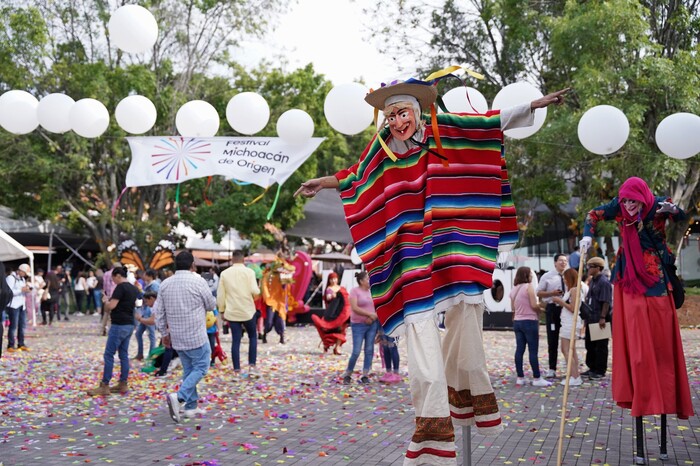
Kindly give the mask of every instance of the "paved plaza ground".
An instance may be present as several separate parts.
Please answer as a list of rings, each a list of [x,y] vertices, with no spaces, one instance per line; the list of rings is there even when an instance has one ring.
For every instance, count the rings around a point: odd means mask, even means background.
[[[234,380],[230,361],[211,370],[199,388],[206,414],[175,424],[169,416],[164,397],[177,386],[180,369],[161,379],[139,372],[139,363],[132,368],[129,394],[90,399],[84,392],[99,383],[105,338],[98,335],[98,318],[86,316],[28,330],[31,352],[5,353],[0,361],[0,465],[22,465],[112,464],[117,465],[400,465],[413,431],[414,416],[407,381],[389,387],[376,382],[381,374],[381,362],[375,358],[373,382],[368,385],[337,383],[351,348],[346,344],[343,356],[323,355],[314,327],[289,327],[286,345],[280,345],[274,335],[266,345],[259,344],[259,378]],[[490,372],[505,424],[505,432],[494,438],[472,434],[472,465],[556,464],[563,387],[557,384],[547,388],[515,387],[513,363],[514,338],[511,332],[491,331],[484,334]],[[632,465],[634,438],[632,417],[611,402],[610,377],[570,389],[563,455],[565,465]],[[659,417],[644,418],[649,464],[700,465],[700,422],[697,416],[683,422],[669,415],[669,460],[663,463],[658,458]],[[700,329],[686,329],[682,331],[695,411],[700,410]],[[546,360],[546,340],[542,332],[539,352],[541,364]],[[462,431],[457,428],[457,446],[462,449]],[[243,361],[247,361],[247,339],[243,339]],[[406,348],[402,341],[400,348],[404,370]],[[224,346],[230,353],[230,335],[225,335]],[[135,339],[129,351],[135,356]],[[579,356],[585,351],[579,341]]]

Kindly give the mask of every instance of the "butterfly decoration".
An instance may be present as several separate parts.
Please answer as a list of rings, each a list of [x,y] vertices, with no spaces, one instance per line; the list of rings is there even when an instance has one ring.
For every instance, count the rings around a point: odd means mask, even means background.
[[[170,265],[174,264],[175,256],[175,244],[169,239],[165,238],[159,241],[148,264],[148,267],[146,267],[139,248],[133,240],[129,238],[123,238],[117,247],[117,252],[123,266],[131,265],[140,270],[145,270],[150,269],[159,270]]]

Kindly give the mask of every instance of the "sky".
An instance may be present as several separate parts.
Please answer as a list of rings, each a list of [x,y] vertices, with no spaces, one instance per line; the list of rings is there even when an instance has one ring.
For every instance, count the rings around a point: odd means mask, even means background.
[[[352,2],[345,0],[299,0],[278,22],[277,28],[261,41],[247,41],[241,49],[239,60],[247,66],[254,66],[263,58],[275,63],[280,54],[284,56],[288,62],[285,69],[289,71],[302,67],[311,62],[316,72],[323,74],[335,85],[356,81],[362,78],[368,87],[378,87],[380,83],[403,77],[392,65],[391,60],[383,59],[371,42],[370,34],[363,29],[366,20],[362,11],[363,6],[373,4],[368,0],[359,0]]]

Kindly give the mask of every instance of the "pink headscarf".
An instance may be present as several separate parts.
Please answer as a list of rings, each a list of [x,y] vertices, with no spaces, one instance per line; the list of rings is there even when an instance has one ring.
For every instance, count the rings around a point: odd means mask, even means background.
[[[637,177],[631,177],[624,182],[620,188],[618,198],[623,218],[621,226],[622,246],[627,261],[623,277],[619,284],[625,291],[636,294],[644,294],[647,288],[655,284],[658,278],[646,271],[639,237],[640,233],[638,229],[642,227],[644,219],[655,206],[655,198],[645,181]],[[623,198],[641,202],[642,206],[636,218],[632,217],[623,205]]]

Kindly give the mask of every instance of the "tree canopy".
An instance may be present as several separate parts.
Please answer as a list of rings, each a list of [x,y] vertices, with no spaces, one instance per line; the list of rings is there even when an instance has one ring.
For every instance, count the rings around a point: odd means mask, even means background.
[[[374,36],[399,63],[406,63],[407,54],[416,58],[421,76],[450,64],[465,64],[486,76],[485,81],[470,83],[491,100],[503,85],[524,79],[536,85],[545,93],[566,87],[573,88],[564,108],[550,109],[546,125],[536,134],[525,140],[508,140],[506,146],[516,203],[523,200],[536,201],[547,206],[556,217],[570,196],[579,197],[578,214],[572,230],[576,235],[586,211],[614,197],[621,182],[633,175],[643,177],[657,195],[668,195],[692,216],[699,213],[700,162],[698,156],[682,161],[672,159],[659,152],[654,139],[656,127],[665,117],[677,112],[700,114],[700,62],[698,58],[700,31],[700,2],[693,0],[666,2],[620,0],[525,2],[514,0],[471,0],[467,2],[448,0],[430,3],[407,0],[398,3],[381,1],[375,6],[386,22],[372,24]],[[594,155],[583,148],[577,139],[577,124],[587,109],[600,104],[614,105],[625,113],[630,123],[630,136],[623,148],[608,156]],[[671,238],[677,245],[687,227],[686,223],[674,226]],[[529,208],[519,209],[520,220],[525,223]],[[530,235],[541,231],[542,223],[531,228]]]
[[[184,102],[198,98],[209,102],[224,116],[227,100],[240,91],[257,91],[266,97],[272,108],[272,122],[285,110],[298,107],[314,115],[323,115],[323,100],[331,85],[310,66],[289,74],[263,63],[257,71],[247,72],[231,57],[230,48],[246,36],[262,34],[287,3],[282,0],[234,0],[222,1],[176,0],[154,1],[147,5],[159,22],[160,32],[152,52],[140,55],[126,54],[110,46],[107,24],[113,8],[105,2],[94,2],[34,0],[29,2],[7,2],[0,10],[0,92],[23,88],[39,98],[52,92],[62,92],[75,99],[96,98],[112,111],[120,100],[131,94],[145,95],[155,103],[159,117],[150,134],[175,134],[175,113]],[[97,139],[84,139],[73,133],[53,134],[40,128],[28,135],[17,136],[1,131],[0,171],[5,182],[0,187],[2,202],[23,214],[62,221],[79,230],[88,230],[106,253],[121,232],[127,232],[146,250],[145,238],[166,235],[180,215],[202,229],[213,229],[215,235],[233,226],[257,240],[270,240],[263,225],[275,193],[268,193],[259,203],[243,208],[243,202],[250,201],[262,191],[252,186],[240,187],[217,179],[208,190],[213,205],[206,206],[204,179],[182,185],[178,206],[175,186],[154,186],[122,191],[131,156],[123,132],[113,119],[107,132]],[[344,164],[343,155],[348,153],[348,140],[331,131],[324,121],[316,121],[316,134],[328,137],[321,151],[294,176],[296,181],[317,171],[330,173]],[[286,228],[301,216],[302,202],[291,197],[292,188],[284,187],[272,222]],[[220,125],[224,134],[235,135],[224,118]],[[274,134],[273,122],[261,136]],[[119,198],[118,209],[111,209]]]

